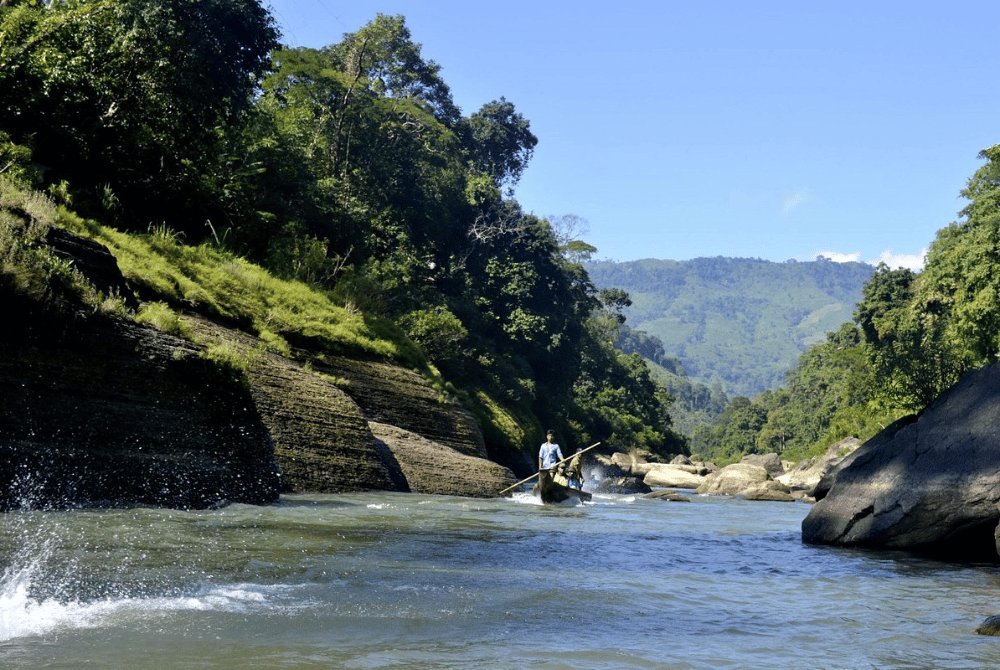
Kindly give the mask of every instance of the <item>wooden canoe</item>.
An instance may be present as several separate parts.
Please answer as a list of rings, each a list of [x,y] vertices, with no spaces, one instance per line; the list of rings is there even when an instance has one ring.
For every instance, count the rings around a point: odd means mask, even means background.
[[[581,490],[569,487],[556,480],[554,476],[555,470],[539,470],[538,481],[533,488],[534,495],[540,498],[544,504],[556,504],[574,499],[582,501],[590,501],[593,495]]]

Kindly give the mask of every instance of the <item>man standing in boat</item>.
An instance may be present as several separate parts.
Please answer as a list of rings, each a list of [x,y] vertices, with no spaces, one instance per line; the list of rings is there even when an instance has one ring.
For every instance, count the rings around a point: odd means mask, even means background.
[[[553,430],[548,430],[546,437],[546,442],[541,445],[539,452],[539,471],[548,470],[554,467],[558,463],[564,459],[559,445],[554,442],[555,434]]]

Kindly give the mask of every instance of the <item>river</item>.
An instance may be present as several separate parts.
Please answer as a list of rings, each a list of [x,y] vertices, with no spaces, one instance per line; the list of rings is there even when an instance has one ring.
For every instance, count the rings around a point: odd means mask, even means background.
[[[799,530],[807,505],[692,496],[690,502],[665,502],[629,496],[605,496],[580,506],[539,506],[527,495],[488,500],[381,493],[283,496],[281,504],[261,507],[239,505],[208,511],[145,509],[7,513],[2,518],[0,605],[0,667],[20,669],[295,669],[308,668],[591,669],[648,668],[692,669],[803,668],[981,669],[1000,666],[1000,639],[975,635],[974,628],[987,616],[1000,613],[1000,567],[938,563],[903,554],[875,553],[802,545]]]

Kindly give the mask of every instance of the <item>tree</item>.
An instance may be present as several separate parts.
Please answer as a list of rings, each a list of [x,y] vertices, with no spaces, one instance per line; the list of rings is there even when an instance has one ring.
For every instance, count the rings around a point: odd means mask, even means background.
[[[988,162],[977,170],[960,195],[971,201],[959,214],[965,219],[940,230],[928,253],[926,265],[919,282],[916,298],[916,308],[928,322],[932,322],[938,339],[957,343],[946,353],[961,357],[963,369],[997,362],[1000,358],[1000,273],[996,272],[1000,264],[1000,144],[979,153]]]
[[[944,322],[932,313],[920,311],[914,302],[918,276],[904,268],[893,270],[881,263],[863,290],[863,299],[857,305],[854,317],[864,335],[865,352],[872,369],[873,400],[880,406],[920,410],[955,381],[956,359],[947,339],[942,337],[940,329]]]
[[[44,167],[44,185],[66,181],[77,195],[77,206],[97,210],[113,200],[120,207],[122,217],[137,227],[166,219],[178,227],[192,220],[201,229],[206,219],[222,215],[225,184],[215,180],[227,172],[219,166],[231,160],[226,139],[251,112],[256,84],[269,65],[269,53],[278,43],[273,19],[256,0],[68,0],[50,3],[16,2],[0,12],[0,123],[14,143],[31,147],[34,162]]]
[[[618,323],[624,324],[626,320],[623,310],[632,305],[632,300],[626,291],[618,288],[607,288],[599,290],[599,299],[606,309],[613,314]]]
[[[374,20],[356,32],[345,34],[343,40],[329,49],[341,72],[346,74],[350,92],[362,88],[379,97],[416,100],[425,105],[439,121],[450,126],[459,120],[460,113],[452,100],[450,89],[440,76],[441,66],[432,60],[424,60],[421,55],[422,45],[414,41],[402,15],[391,16],[379,13]]]
[[[538,140],[530,130],[530,123],[515,109],[514,104],[502,97],[485,105],[477,112],[467,119],[462,120],[459,131],[475,169],[491,178],[497,187],[506,186],[510,193],[517,184],[531,159]]]

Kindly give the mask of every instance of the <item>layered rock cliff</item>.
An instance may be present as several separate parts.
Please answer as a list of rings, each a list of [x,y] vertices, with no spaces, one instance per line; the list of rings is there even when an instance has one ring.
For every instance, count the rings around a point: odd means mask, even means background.
[[[262,503],[276,501],[280,491],[331,492],[386,490],[469,496],[492,496],[516,479],[508,469],[488,460],[481,432],[467,409],[441,397],[420,375],[389,362],[319,356],[303,350],[288,358],[269,353],[252,336],[195,316],[184,317],[196,335],[194,343],[128,321],[84,312],[80,306],[57,300],[43,303],[14,296],[5,308],[12,321],[0,336],[0,508],[88,505],[145,504],[200,508],[227,501]],[[106,248],[55,228],[47,240],[104,292],[135,300]],[[204,346],[222,342],[246,352],[252,364],[240,375],[201,356]]]

